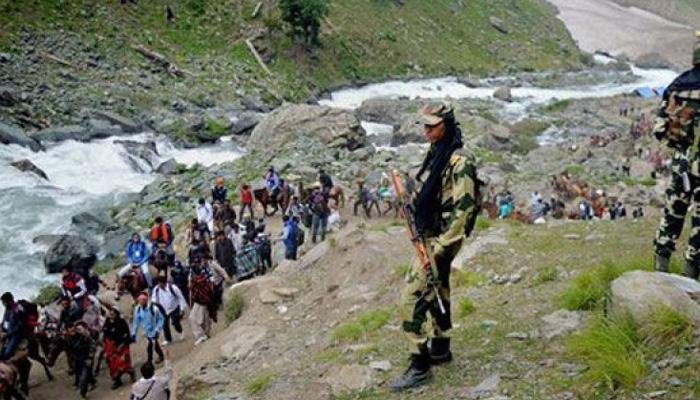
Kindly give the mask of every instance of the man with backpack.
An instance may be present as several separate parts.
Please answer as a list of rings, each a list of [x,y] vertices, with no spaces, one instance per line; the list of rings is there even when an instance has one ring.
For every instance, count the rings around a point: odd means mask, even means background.
[[[170,272],[170,276],[172,283],[178,287],[184,298],[186,304],[189,304],[190,300],[188,284],[190,271],[189,267],[184,264],[179,260],[176,259]]]
[[[158,307],[154,303],[149,303],[149,299],[147,294],[143,293],[137,299],[138,303],[135,308],[134,312],[132,332],[132,342],[136,342],[139,329],[141,326],[148,341],[147,352],[148,362],[153,363],[153,351],[155,350],[159,357],[158,363],[162,362],[164,357],[163,352],[158,341],[159,334],[163,330],[164,320],[164,316]]]
[[[172,252],[172,245],[174,237],[170,223],[164,222],[163,217],[157,216],[154,221],[154,225],[151,231],[150,239],[153,245],[152,250],[154,253],[159,244],[162,244],[168,251]]]
[[[0,298],[5,309],[2,324],[0,328],[1,335],[4,340],[4,344],[0,356],[0,360],[5,361],[10,359],[14,356],[16,351],[22,340],[26,338],[28,327],[26,322],[27,316],[26,311],[20,302],[15,302],[13,295],[6,291]]]
[[[235,250],[233,242],[226,235],[225,231],[218,231],[216,235],[216,240],[214,244],[214,252],[216,260],[219,264],[226,272],[229,277],[235,276]]]
[[[156,375],[154,366],[150,363],[143,364],[140,370],[143,377],[133,384],[131,394],[129,400],[169,400],[171,395],[170,384],[174,376],[174,371],[171,364],[170,355],[167,349],[165,351],[165,364],[162,375]]]
[[[191,272],[189,282],[190,299],[191,307],[189,319],[195,340],[194,345],[198,346],[209,338],[211,323],[211,318],[212,312],[216,317],[216,310],[214,304],[214,297],[213,288],[208,271],[203,267],[199,258],[194,258],[191,264]]]
[[[319,174],[318,178],[321,185],[321,188],[323,192],[327,197],[334,185],[332,180],[330,176],[322,169],[320,169],[318,173]]]
[[[280,239],[283,243],[285,247],[285,259],[290,260],[297,260],[297,239],[298,227],[294,220],[285,214],[282,219],[283,223],[283,231]]]
[[[164,340],[163,345],[166,346],[173,342],[170,325],[171,325],[179,335],[179,340],[184,340],[184,334],[181,323],[181,319],[187,308],[186,300],[178,287],[168,282],[164,276],[156,278],[158,283],[153,290],[151,298],[152,303],[159,307],[164,317],[163,328]]]
[[[357,185],[357,189],[355,197],[355,202],[353,206],[353,210],[354,216],[358,216],[358,208],[360,205],[369,219],[370,213],[368,207],[369,195],[369,191],[364,184],[364,180],[360,179],[356,181]]]
[[[414,199],[412,208],[414,215],[411,236],[417,235],[421,249],[420,262],[413,263],[407,279],[407,286],[403,292],[400,312],[403,330],[410,344],[411,359],[409,369],[389,383],[390,390],[401,391],[426,384],[432,377],[431,366],[452,361],[449,332],[452,327],[450,305],[450,279],[451,263],[461,248],[465,238],[471,233],[479,210],[481,183],[478,179],[473,158],[458,152],[463,146],[462,137],[451,104],[443,103],[434,107],[424,107],[420,113],[426,139],[430,144],[430,148],[416,178],[422,184]]]
[[[310,208],[312,212],[312,242],[317,244],[317,237],[320,236],[320,240],[324,242],[327,230],[328,218],[330,211],[328,204],[328,200],[320,188],[320,184],[316,184],[310,198]]]

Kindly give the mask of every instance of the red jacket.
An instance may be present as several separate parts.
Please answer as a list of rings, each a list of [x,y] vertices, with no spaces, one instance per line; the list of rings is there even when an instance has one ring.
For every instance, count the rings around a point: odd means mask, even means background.
[[[253,196],[252,191],[248,188],[244,188],[242,189],[241,190],[241,202],[244,204],[251,204],[253,200]]]

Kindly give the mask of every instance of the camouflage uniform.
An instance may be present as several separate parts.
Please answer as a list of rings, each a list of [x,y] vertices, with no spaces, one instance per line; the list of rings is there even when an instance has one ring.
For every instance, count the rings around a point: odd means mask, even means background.
[[[685,257],[686,261],[686,276],[697,279],[700,262],[700,154],[698,147],[700,136],[698,129],[700,106],[700,64],[696,62],[696,67],[678,77],[665,92],[663,101],[659,110],[654,132],[657,138],[667,141],[668,146],[675,150],[671,163],[671,180],[666,191],[666,204],[659,228],[654,241],[656,257],[656,269],[667,273],[670,256],[676,249],[675,243],[681,234],[685,218],[691,202],[696,205],[691,220],[692,229]],[[700,52],[696,51],[698,59],[700,62]]]
[[[422,347],[426,346],[430,335],[434,338],[447,338],[447,332],[452,326],[450,312],[450,289],[449,282],[451,263],[462,245],[463,239],[469,235],[473,227],[478,209],[475,197],[476,187],[476,171],[472,158],[454,153],[451,158],[448,166],[443,173],[442,178],[440,232],[430,232],[426,233],[428,243],[432,248],[437,271],[433,271],[442,302],[446,310],[445,314],[441,313],[434,291],[428,284],[426,274],[418,259],[413,263],[407,278],[407,286],[403,292],[400,313],[403,322],[402,327],[410,342],[412,353],[420,353]],[[432,317],[432,334],[428,335],[428,314]]]

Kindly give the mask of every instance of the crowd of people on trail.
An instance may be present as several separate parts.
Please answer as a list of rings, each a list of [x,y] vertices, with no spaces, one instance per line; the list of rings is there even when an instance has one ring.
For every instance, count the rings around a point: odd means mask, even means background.
[[[527,205],[516,208],[516,199],[512,192],[506,189],[496,193],[492,192],[485,204],[484,209],[488,217],[500,219],[514,219],[524,223],[541,224],[546,223],[546,218],[577,220],[621,220],[628,217],[627,208],[620,200],[609,196],[602,190],[591,190],[584,184],[578,189],[586,189],[580,191],[574,196],[569,192],[563,192],[557,188],[556,183],[552,193],[547,201],[537,190],[530,195]],[[644,218],[644,207],[636,207],[632,210],[631,217],[635,219]],[[566,200],[570,201],[578,199],[568,210]],[[558,182],[556,176],[552,182]]]
[[[278,237],[270,237],[264,218],[255,219],[255,192],[249,183],[241,184],[238,194],[239,207],[237,212],[223,178],[217,178],[209,196],[198,199],[184,233],[183,258],[175,254],[175,235],[170,224],[158,215],[146,236],[134,232],[124,246],[125,265],[116,270],[116,284],[113,288],[90,269],[75,270],[69,265],[63,267],[61,273],[61,294],[56,307],[41,308],[27,300],[16,301],[9,291],[1,297],[5,310],[1,329],[2,345],[0,356],[0,397],[22,399],[29,392],[28,379],[32,358],[43,365],[48,379],[53,379],[51,369],[63,352],[78,392],[83,398],[95,387],[102,364],[106,364],[114,389],[121,387],[126,376],[133,382],[132,392],[135,399],[160,399],[167,390],[171,368],[162,376],[155,376],[155,366],[167,361],[168,345],[186,338],[183,322],[188,321],[196,347],[211,337],[212,326],[217,323],[226,283],[248,279],[269,272],[273,267],[272,247],[274,242],[283,243],[285,259],[296,260],[307,236],[315,243],[325,240],[330,226],[340,224],[339,210],[343,201],[329,175],[321,170],[317,181],[309,190],[297,192],[271,167],[264,176],[267,201],[263,213],[267,217],[267,204],[281,212],[283,227]],[[141,378],[137,380],[132,355],[133,343],[145,342],[145,361],[141,369]],[[119,307],[119,300],[125,295],[134,302],[128,311]],[[115,297],[102,295],[102,288],[114,291]]]

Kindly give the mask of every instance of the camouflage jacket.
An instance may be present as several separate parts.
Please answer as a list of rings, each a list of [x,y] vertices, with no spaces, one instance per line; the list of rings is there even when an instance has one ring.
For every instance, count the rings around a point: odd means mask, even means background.
[[[454,153],[451,158],[449,163],[442,175],[442,188],[440,196],[441,207],[440,218],[440,231],[427,234],[441,246],[445,248],[458,244],[471,233],[479,208],[480,198],[479,191],[480,183],[477,178],[475,163],[473,157]]]
[[[654,135],[658,139],[666,142],[669,147],[684,152],[690,150],[692,156],[698,153],[698,140],[700,140],[700,132],[697,132],[700,113],[700,68],[695,68],[680,75],[665,91],[661,105],[657,113],[654,129]]]

